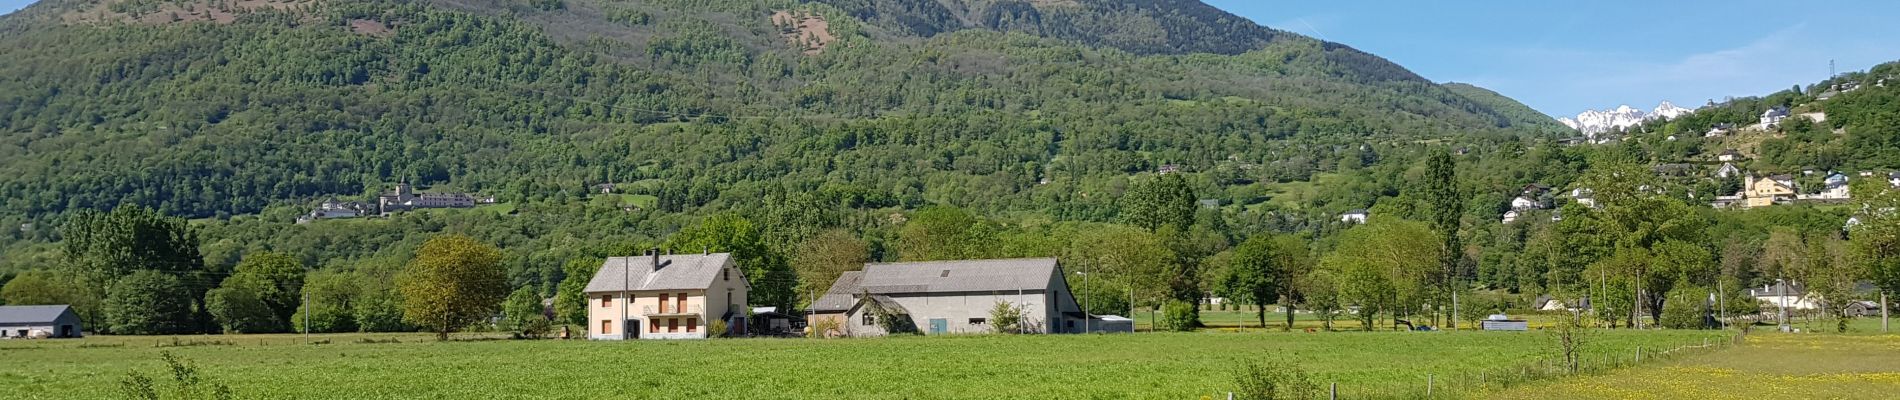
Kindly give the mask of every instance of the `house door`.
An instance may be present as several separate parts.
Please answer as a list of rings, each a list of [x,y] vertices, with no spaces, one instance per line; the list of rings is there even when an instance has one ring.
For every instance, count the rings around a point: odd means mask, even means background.
[[[929,319],[929,334],[940,334],[947,333],[947,319]]]
[[[73,331],[73,325],[60,325],[60,336],[58,337],[69,338],[76,337]]]
[[[641,320],[633,319],[628,319],[623,326],[627,328],[624,333],[623,337],[629,339],[639,339],[640,332],[642,332],[641,325]]]

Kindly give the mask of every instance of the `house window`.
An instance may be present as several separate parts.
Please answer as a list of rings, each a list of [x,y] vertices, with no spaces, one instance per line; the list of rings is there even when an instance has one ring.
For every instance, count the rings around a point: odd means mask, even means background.
[[[602,320],[600,326],[600,334],[605,335],[612,334],[612,320]]]
[[[971,318],[967,321],[972,325],[981,325],[986,324],[986,318]]]
[[[691,333],[696,332],[697,321],[696,317],[687,319],[686,332]]]
[[[676,313],[684,313],[687,306],[687,302],[688,298],[686,293],[679,293],[676,304]]]
[[[604,308],[607,307],[611,307],[611,301],[613,296],[609,295],[605,295],[600,298],[600,306]]]
[[[676,318],[667,318],[668,324],[667,333],[673,333],[678,332],[679,324],[679,320]]]
[[[730,274],[731,270],[729,269],[723,269],[722,272],[722,280],[730,281]]]
[[[669,294],[660,294],[659,299],[659,312],[665,312],[669,305]]]
[[[649,333],[659,333],[659,324],[654,320],[649,319],[648,321]]]
[[[950,270],[945,269],[947,270],[942,270],[940,274],[940,277],[946,278],[950,275]]]
[[[875,325],[876,322],[875,315],[870,313],[864,313],[862,319],[862,325],[867,326]]]

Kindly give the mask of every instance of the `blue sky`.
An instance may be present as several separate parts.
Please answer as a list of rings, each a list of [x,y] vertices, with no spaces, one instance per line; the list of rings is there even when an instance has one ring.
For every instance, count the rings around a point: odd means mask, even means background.
[[[1690,109],[1729,96],[1757,96],[1827,78],[1829,59],[1834,59],[1840,71],[1864,70],[1878,63],[1900,59],[1900,25],[1891,21],[1900,14],[1900,1],[1882,0],[1824,1],[1654,1],[1596,0],[1585,2],[1505,1],[1305,1],[1205,0],[1210,4],[1271,27],[1342,43],[1388,58],[1434,81],[1472,83],[1498,91],[1546,113],[1561,116],[1626,104],[1647,110],[1665,99]]]
[[[1317,1],[1205,0],[1211,4],[1275,28],[1342,43],[1388,58],[1436,81],[1472,83],[1501,92],[1546,113],[1565,117],[1590,108],[1610,108],[1624,103],[1646,109],[1665,99],[1690,108],[1725,97],[1759,95],[1826,78],[1831,58],[1841,71],[1863,70],[1881,62],[1900,59],[1900,25],[1890,21],[1900,13],[1900,1],[1882,0],[1788,1],[1740,0],[1715,2],[1596,0],[1581,4],[1534,1]],[[0,12],[10,12],[32,2],[27,0],[0,0]]]

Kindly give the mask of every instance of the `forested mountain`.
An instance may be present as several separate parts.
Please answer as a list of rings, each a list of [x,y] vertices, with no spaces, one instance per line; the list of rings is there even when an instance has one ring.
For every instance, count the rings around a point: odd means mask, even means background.
[[[1568,127],[1549,116],[1517,101],[1485,88],[1470,84],[1453,82],[1441,85],[1445,88],[1498,112],[1506,117],[1511,126],[1567,133]]]
[[[831,183],[856,186],[908,204],[944,202],[995,210],[1024,208],[1037,195],[1064,196],[1166,163],[1205,170],[1226,159],[1255,164],[1331,152],[1329,145],[1386,142],[1500,132],[1513,118],[1378,59],[1338,45],[1262,28],[1192,1],[901,2],[617,1],[444,1],[420,5],[355,1],[47,1],[4,18],[0,127],[9,145],[0,148],[0,216],[38,220],[66,212],[132,203],[191,218],[254,213],[272,202],[364,193],[399,180],[520,196],[571,190],[606,181],[664,180],[654,195],[710,185],[717,193],[660,197],[673,212],[708,204],[731,192],[740,198]],[[1031,29],[982,17],[1003,9],[1073,30]],[[1161,54],[1163,48],[1228,54]]]

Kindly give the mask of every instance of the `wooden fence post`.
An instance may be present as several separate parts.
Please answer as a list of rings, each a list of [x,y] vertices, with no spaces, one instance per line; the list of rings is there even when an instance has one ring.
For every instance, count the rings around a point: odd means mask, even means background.
[[[1329,395],[1329,400],[1337,400],[1338,396],[1338,386],[1336,382],[1332,382],[1330,386]]]
[[[1434,376],[1428,372],[1427,377],[1427,390],[1426,394],[1427,398],[1432,397],[1434,389]]]

